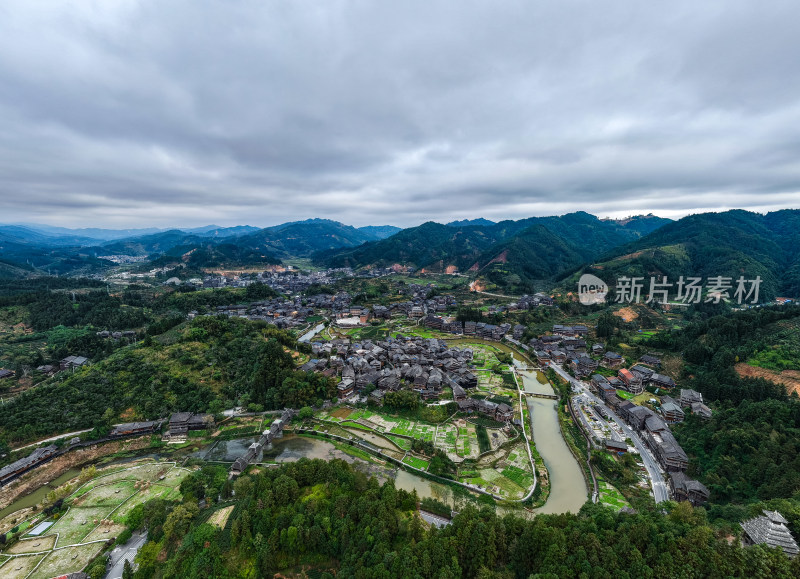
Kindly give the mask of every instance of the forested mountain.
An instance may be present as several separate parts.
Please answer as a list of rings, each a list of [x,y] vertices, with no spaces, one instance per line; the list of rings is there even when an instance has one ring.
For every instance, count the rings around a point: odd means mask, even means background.
[[[247,225],[234,226],[230,227],[222,227],[214,225],[200,227],[182,230],[187,233],[205,237],[220,238],[234,237],[253,233],[260,230],[259,228]]]
[[[349,249],[316,253],[314,259],[317,263],[332,267],[348,267],[386,266],[398,263],[443,270],[447,265],[455,265],[462,269],[468,269],[480,253],[498,241],[497,236],[481,227],[454,228],[434,222],[427,222],[417,227],[405,229],[386,239]]]
[[[459,270],[484,271],[487,265],[497,263],[509,264],[493,277],[492,281],[506,287],[519,285],[526,286],[536,279],[549,278],[565,268],[572,268],[613,248],[635,239],[669,221],[651,215],[634,217],[623,221],[603,220],[582,211],[561,216],[535,217],[516,221],[508,220],[497,223],[481,220],[454,222],[444,225],[432,222],[403,230],[390,238],[358,247],[317,253],[314,258],[317,263],[331,266],[378,267],[399,263],[431,271],[445,271],[448,266],[456,266]]]
[[[256,249],[261,249],[275,253],[281,257],[307,257],[316,252],[326,250],[355,246],[377,239],[373,232],[361,230],[338,222],[325,219],[313,219],[306,221],[291,223],[263,229],[255,233],[237,238],[236,243]]]
[[[363,226],[358,228],[359,231],[369,236],[374,240],[384,239],[393,235],[403,229],[398,227],[389,225],[384,225],[382,226]]]
[[[542,224],[536,224],[503,242],[494,245],[479,256],[470,270],[491,282],[512,292],[524,292],[532,288],[530,284],[537,280],[547,279],[566,269],[573,268],[585,262],[584,251],[579,247],[559,237]]]
[[[190,234],[178,229],[167,231],[108,242],[89,249],[100,254],[108,255],[115,254],[141,256],[165,252],[177,246],[196,246],[209,242],[198,235]]]
[[[761,296],[767,298],[779,295],[800,296],[800,210],[784,210],[764,215],[740,210],[726,212],[692,215],[666,225],[638,240],[617,248],[599,260],[594,272],[609,283],[623,275],[646,277],[666,275],[669,280],[677,281],[679,276],[698,276],[704,279],[714,276],[726,276],[736,280],[740,276],[750,279],[761,276]]]
[[[0,269],[0,277],[17,277],[21,275],[19,270],[27,270],[39,275],[50,273],[54,275],[73,274],[88,274],[107,267],[110,263],[87,254],[77,247],[70,247],[57,244],[49,245],[39,237],[28,239],[21,232],[13,230],[0,231],[0,257],[6,265]]]
[[[192,322],[178,327],[157,338],[148,338],[135,347],[123,348],[101,362],[69,375],[63,381],[43,384],[26,391],[0,407],[0,437],[15,444],[59,432],[93,427],[106,428],[123,413],[143,419],[155,419],[176,411],[221,411],[225,399],[236,399],[246,394],[251,402],[272,409],[316,404],[335,396],[335,383],[320,374],[295,371],[295,360],[285,347],[295,347],[295,339],[289,334],[266,324],[213,317],[199,317]]]
[[[496,222],[483,218],[478,218],[474,219],[465,219],[456,221],[452,221],[446,224],[447,226],[454,227],[477,226],[490,226],[496,224]]]

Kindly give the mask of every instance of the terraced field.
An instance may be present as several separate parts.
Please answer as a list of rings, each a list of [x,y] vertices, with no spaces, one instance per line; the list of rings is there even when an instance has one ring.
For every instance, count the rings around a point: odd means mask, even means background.
[[[67,499],[68,510],[52,525],[42,537],[24,539],[9,547],[0,557],[11,556],[0,567],[0,577],[7,578],[49,579],[54,576],[81,571],[102,549],[108,540],[116,537],[125,529],[123,522],[128,513],[138,505],[153,497],[180,498],[179,484],[189,471],[169,463],[147,463],[100,475],[82,486]],[[36,551],[38,555],[24,555]]]

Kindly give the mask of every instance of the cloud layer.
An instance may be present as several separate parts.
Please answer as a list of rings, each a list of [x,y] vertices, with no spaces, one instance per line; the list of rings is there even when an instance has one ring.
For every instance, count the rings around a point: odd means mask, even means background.
[[[514,218],[579,210],[617,216],[650,211],[666,216],[737,207],[761,210],[800,206],[800,4],[791,0],[770,2],[769,9],[746,1],[675,2],[665,5],[564,0],[549,3],[328,0],[324,2],[262,0],[80,1],[47,6],[23,0],[0,3],[0,221],[42,222],[70,226],[152,226],[249,223],[262,226],[316,215],[359,225],[382,223],[413,225],[429,219]]]

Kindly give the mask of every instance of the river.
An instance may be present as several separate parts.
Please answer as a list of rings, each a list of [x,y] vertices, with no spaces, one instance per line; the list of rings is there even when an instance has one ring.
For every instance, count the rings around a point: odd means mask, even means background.
[[[0,511],[0,519],[19,510],[39,504],[44,500],[47,494],[59,486],[80,475],[80,470],[74,469],[70,469],[55,479],[24,497],[21,497]]]
[[[527,397],[534,442],[548,470],[551,487],[547,502],[535,512],[549,514],[571,512],[576,513],[587,500],[588,492],[581,469],[562,436],[556,408],[557,401],[549,399]],[[523,385],[526,392],[554,395],[554,391],[541,373],[531,372],[522,372]]]

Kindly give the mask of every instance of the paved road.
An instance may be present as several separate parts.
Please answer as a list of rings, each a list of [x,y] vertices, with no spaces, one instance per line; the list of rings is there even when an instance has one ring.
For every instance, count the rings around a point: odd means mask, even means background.
[[[569,381],[575,389],[580,391],[591,400],[603,408],[611,419],[618,425],[626,437],[632,440],[641,457],[649,476],[656,504],[669,500],[669,494],[660,465],[635,431],[634,431],[623,421],[601,400],[593,394],[585,383],[572,377],[560,367],[556,365],[550,366],[563,378]]]
[[[37,446],[44,443],[51,442],[61,439],[74,437],[79,435],[83,433],[89,432],[93,429],[87,429],[69,433],[57,435],[46,439],[40,440],[36,442],[23,446],[17,447],[12,450],[15,451]]]
[[[143,546],[147,539],[147,532],[135,534],[130,540],[123,545],[114,548],[110,555],[110,569],[106,574],[105,579],[121,579],[123,574],[124,564],[127,559],[133,565],[133,560],[139,549]]]

